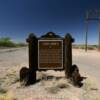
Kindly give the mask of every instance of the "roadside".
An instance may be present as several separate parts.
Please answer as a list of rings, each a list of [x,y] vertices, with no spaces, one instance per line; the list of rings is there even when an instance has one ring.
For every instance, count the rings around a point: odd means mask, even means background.
[[[100,80],[100,60],[99,62],[100,57],[100,53],[96,51],[88,51],[87,53],[82,50],[77,49],[73,49],[73,64],[74,64],[78,65],[80,72],[81,75],[85,77],[87,77],[87,79],[83,81],[84,84],[82,88],[78,88],[71,85],[67,79],[65,79],[65,76],[64,71],[51,71],[41,72],[37,72],[37,79],[40,79],[40,81],[35,84],[28,87],[21,87],[19,80],[19,70],[24,66],[28,67],[28,48],[27,47],[23,48],[18,48],[17,51],[15,47],[15,49],[8,49],[4,51],[0,50],[0,86],[1,92],[6,92],[1,94],[3,94],[7,93],[8,97],[10,96],[19,100],[39,100],[43,99],[44,100],[51,100],[49,99],[58,100],[100,100],[100,90],[99,86]],[[48,77],[51,79],[47,80],[46,81],[46,77]],[[13,100],[15,99],[11,99],[9,100]],[[9,93],[10,91],[10,95]],[[39,99],[40,97],[41,99]]]

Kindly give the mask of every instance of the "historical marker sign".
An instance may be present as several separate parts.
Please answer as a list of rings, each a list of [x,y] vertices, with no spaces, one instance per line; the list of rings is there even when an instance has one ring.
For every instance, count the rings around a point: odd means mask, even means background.
[[[63,40],[38,40],[38,68],[41,69],[59,69],[57,68],[62,69],[63,67]]]
[[[28,85],[32,84],[36,82],[36,71],[54,70],[65,70],[65,74],[67,78],[72,78],[72,67],[73,69],[72,64],[72,45],[73,39],[70,34],[66,34],[64,38],[52,32],[49,32],[44,35],[43,35],[38,38],[33,34],[30,34],[28,38],[27,39],[29,50],[29,70],[27,67],[23,67],[20,71],[20,81],[26,83],[23,85]]]

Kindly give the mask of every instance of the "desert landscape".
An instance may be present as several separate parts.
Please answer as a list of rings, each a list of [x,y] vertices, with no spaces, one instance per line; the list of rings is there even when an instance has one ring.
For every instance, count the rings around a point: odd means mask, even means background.
[[[0,49],[0,100],[100,100],[100,58],[100,52],[99,52],[96,50],[88,50],[86,53],[84,50],[78,49],[74,49],[72,50],[73,56],[73,64],[76,64],[79,68],[80,74],[84,77],[86,77],[87,78],[83,80],[83,86],[80,88],[73,86],[68,79],[65,78],[65,74],[64,71],[54,71],[52,70],[44,72],[37,72],[37,83],[34,84],[30,86],[25,87],[20,85],[19,78],[19,71],[23,66],[27,66],[28,68],[28,47],[24,47],[20,48],[10,48],[3,49],[5,48]]]

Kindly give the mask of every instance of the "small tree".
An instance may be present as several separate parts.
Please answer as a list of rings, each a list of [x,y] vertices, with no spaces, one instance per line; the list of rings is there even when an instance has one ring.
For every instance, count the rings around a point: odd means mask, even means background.
[[[9,47],[14,47],[15,45],[15,43],[8,37],[4,37],[6,38],[0,38],[0,46]]]

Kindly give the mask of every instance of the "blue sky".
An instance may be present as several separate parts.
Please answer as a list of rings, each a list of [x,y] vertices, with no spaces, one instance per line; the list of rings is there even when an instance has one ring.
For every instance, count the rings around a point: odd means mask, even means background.
[[[100,8],[100,0],[0,0],[0,37],[5,37],[7,36],[12,38],[13,40],[19,42],[17,41],[25,42],[26,37],[27,39],[28,34],[32,32],[39,36],[48,32],[48,31],[52,31],[62,36],[63,36],[67,33],[71,33],[71,34],[75,39],[76,40],[75,43],[84,43],[85,33],[85,21],[84,19],[86,11],[91,9],[92,10],[99,10]],[[89,22],[89,43],[97,44],[98,40],[98,22]]]

